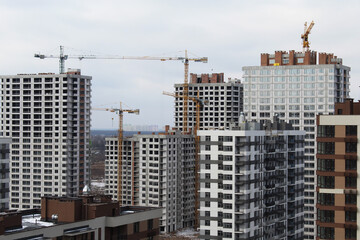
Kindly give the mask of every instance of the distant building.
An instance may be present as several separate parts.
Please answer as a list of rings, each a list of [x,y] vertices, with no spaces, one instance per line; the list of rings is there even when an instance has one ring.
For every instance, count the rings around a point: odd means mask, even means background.
[[[347,99],[345,103],[337,103],[335,106],[335,115],[328,116],[322,115],[317,115],[317,122],[318,126],[317,131],[317,188],[317,235],[318,239],[359,239],[359,226],[360,226],[358,214],[359,200],[359,185],[358,181],[359,169],[358,164],[360,155],[359,141],[360,137],[360,102],[355,102],[351,99]]]
[[[0,239],[94,239],[105,240],[112,239],[159,239],[159,220],[162,210],[158,208],[142,207],[120,207],[117,201],[111,201],[111,197],[105,196],[93,196],[86,195],[78,197],[42,197],[41,215],[36,214],[38,210],[4,213],[0,213]]]
[[[12,138],[10,157],[10,192],[10,209],[25,209],[40,208],[42,195],[60,195],[75,196],[79,194],[85,185],[89,185],[89,149],[90,131],[91,77],[82,75],[79,70],[70,70],[64,74],[53,74],[49,73],[39,74],[0,75],[1,105],[1,129],[3,136]]]
[[[158,207],[163,207],[163,214],[160,220],[160,232],[172,232],[185,227],[189,227],[193,226],[195,219],[195,186],[194,165],[195,153],[194,138],[192,135],[183,135],[179,131],[171,130],[167,127],[165,133],[153,134],[136,134],[129,138],[125,138],[123,142],[122,167],[122,197],[121,201],[124,206],[128,205]],[[117,138],[106,138],[106,149],[105,174],[106,186],[105,193],[113,196],[113,200],[117,198]]]
[[[0,137],[0,212],[9,209],[9,180],[10,182],[9,173],[9,156],[11,140],[10,138],[6,138]]]
[[[197,93],[199,92],[199,98],[206,102],[200,113],[200,118],[199,129],[216,129],[229,127],[232,122],[237,122],[241,112],[243,111],[243,87],[239,79],[231,79],[227,82],[224,81],[224,73],[214,73],[212,74],[203,74],[199,75],[195,74],[190,74],[189,93],[189,97],[197,97]],[[181,131],[183,130],[183,98],[175,98],[175,127]],[[197,104],[190,100],[188,102],[188,129],[194,129],[196,120],[196,105]],[[181,95],[183,94],[183,84],[175,84],[175,93]]]
[[[200,239],[304,239],[304,160],[304,131],[293,130],[292,126],[274,117],[274,123],[268,122],[264,125],[254,122],[246,122],[230,126],[230,129],[220,130],[202,130],[198,131],[201,141],[200,164]]]
[[[350,68],[342,64],[342,59],[327,53],[319,53],[317,58],[317,53],[314,51],[298,52],[292,51],[287,52],[283,51],[277,51],[273,54],[261,54],[261,66],[247,66],[242,68],[244,72],[243,78],[244,90],[244,112],[248,121],[254,120],[260,122],[271,119],[275,114],[281,119],[292,124],[294,128],[306,131],[305,142],[305,234],[304,239],[315,239],[316,225],[316,208],[315,204],[316,200],[316,179],[315,175],[316,167],[316,148],[315,144],[316,126],[316,115],[321,114],[325,115],[334,113],[334,107],[335,103],[342,102],[349,97],[350,75]]]

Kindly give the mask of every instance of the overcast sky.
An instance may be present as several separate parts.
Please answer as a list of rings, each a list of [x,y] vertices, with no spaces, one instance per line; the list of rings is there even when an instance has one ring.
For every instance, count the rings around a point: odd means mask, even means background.
[[[58,73],[58,59],[39,60],[33,57],[34,53],[58,54],[60,45],[65,46],[65,52],[69,55],[87,54],[133,56],[183,56],[185,48],[190,52],[190,56],[209,57],[208,64],[190,62],[190,72],[197,73],[224,72],[226,78],[242,78],[242,66],[256,66],[260,64],[260,53],[272,53],[276,50],[302,50],[300,35],[304,28],[304,22],[314,20],[315,25],[309,37],[311,49],[320,52],[330,52],[343,59],[343,64],[351,67],[351,97],[359,100],[360,58],[360,32],[358,27],[360,20],[360,0],[296,1],[285,0],[259,1],[226,0],[222,1],[209,0],[153,1],[149,0],[137,1],[108,1],[88,0],[84,1],[68,0],[59,1],[51,0],[7,0],[0,0],[0,75],[23,73],[51,72]],[[183,82],[184,69],[182,62],[176,61],[93,60],[68,60],[65,68],[81,68],[82,74],[92,76],[92,107],[118,107],[120,100],[126,108],[140,108],[140,115],[124,114],[124,124],[173,125],[173,98],[162,95],[162,91],[173,91],[173,84]],[[92,129],[117,129],[117,122],[114,113],[92,111]]]

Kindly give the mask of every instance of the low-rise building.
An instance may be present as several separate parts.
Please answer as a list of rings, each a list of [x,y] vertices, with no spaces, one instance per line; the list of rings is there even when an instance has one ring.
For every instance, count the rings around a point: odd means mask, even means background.
[[[41,215],[38,208],[30,211],[2,213],[0,216],[0,239],[95,239],[99,240],[118,239],[158,239],[159,233],[159,219],[162,213],[161,208],[141,207],[136,207],[132,206],[124,207],[119,207],[118,201],[111,201],[111,196],[95,196],[86,195],[78,197],[43,197],[41,204]]]

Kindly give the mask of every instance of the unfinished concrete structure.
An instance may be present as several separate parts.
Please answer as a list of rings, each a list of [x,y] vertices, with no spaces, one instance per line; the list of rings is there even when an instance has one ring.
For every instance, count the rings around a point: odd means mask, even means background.
[[[10,209],[25,209],[40,208],[42,195],[60,195],[75,196],[79,194],[85,185],[89,185],[90,169],[89,161],[91,77],[82,75],[79,69],[62,74],[43,73],[37,74],[25,74],[0,76],[1,104],[1,129],[3,136],[12,138],[10,157],[10,192]]]
[[[10,138],[6,138],[0,137],[0,212],[9,209],[9,199],[10,201],[9,194],[9,185],[10,179],[9,175],[10,169],[10,155],[9,157],[11,140]]]
[[[240,114],[243,110],[243,87],[239,79],[229,79],[227,83],[224,80],[224,73],[214,73],[210,74],[190,74],[190,82],[188,87],[189,97],[196,98],[199,92],[199,98],[206,103],[200,111],[200,116],[199,129],[216,129],[229,127],[231,123],[238,121]],[[175,127],[181,131],[183,131],[183,105],[184,99],[177,97],[175,100],[175,111],[174,115],[175,121]],[[188,100],[188,129],[194,129],[196,120],[196,103]],[[175,84],[175,94],[183,95],[183,84]]]
[[[122,166],[122,205],[161,207],[163,208],[163,214],[160,220],[160,232],[172,232],[185,227],[190,227],[194,225],[195,218],[194,214],[195,206],[195,178],[194,174],[195,158],[195,151],[194,136],[181,134],[179,131],[171,130],[166,126],[166,132],[157,134],[143,134],[139,133],[124,139],[123,143]],[[117,196],[117,138],[106,138],[106,149],[105,174],[106,186],[105,193],[112,195],[115,200]]]

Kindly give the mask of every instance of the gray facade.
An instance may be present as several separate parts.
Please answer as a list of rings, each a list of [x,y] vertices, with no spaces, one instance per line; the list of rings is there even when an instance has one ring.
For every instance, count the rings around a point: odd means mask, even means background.
[[[201,139],[200,166],[200,239],[303,239],[304,229],[303,221],[304,217],[303,209],[304,205],[304,181],[303,177],[304,165],[303,161],[305,132],[293,130],[286,128],[286,124],[275,125],[267,124],[269,128],[265,129],[258,123],[243,123],[228,130],[208,130],[198,131]]]
[[[207,102],[202,109],[200,113],[200,122],[199,129],[216,129],[229,127],[231,123],[237,122],[241,112],[243,111],[243,87],[239,79],[230,80],[228,82],[212,83],[189,83],[189,97],[197,98],[197,92],[199,92],[199,98],[202,100]],[[175,98],[175,127],[182,131],[183,127],[183,98]],[[188,102],[188,128],[194,129],[196,120],[196,105],[197,104],[190,100]],[[183,94],[183,84],[175,84],[175,94]]]
[[[195,150],[194,139],[193,135],[184,135],[177,131],[169,131],[164,134],[155,135],[136,134],[129,138],[125,138],[123,142],[122,167],[122,205],[128,205],[158,207],[163,207],[163,214],[160,220],[160,232],[172,232],[185,227],[191,227],[194,225],[195,209],[195,179],[194,174],[195,158],[194,154]],[[105,193],[113,195],[113,199],[117,199],[117,138],[106,138],[106,150],[105,173],[106,186]]]
[[[0,76],[1,84],[1,129],[3,136],[12,138],[10,157],[10,192],[10,209],[24,209],[39,208],[41,204],[40,198],[44,195],[73,196],[79,194],[85,185],[89,185],[90,171],[89,159],[91,84],[91,77],[80,75],[79,69],[65,74],[25,74],[6,76]]]
[[[10,165],[10,156],[9,158],[11,140],[10,138],[6,138],[0,137],[0,212],[9,209],[9,189],[10,175],[9,177],[10,168],[9,163]]]
[[[315,239],[316,203],[316,151],[316,115],[321,114],[334,114],[334,103],[345,101],[343,100],[349,97],[349,77],[350,68],[341,64],[335,64],[307,65],[258,66],[243,67],[244,101],[244,112],[248,121],[255,120],[261,122],[272,118],[275,114],[281,119],[292,124],[297,129],[306,131],[305,142],[305,239]],[[337,59],[337,62],[341,62],[341,59]]]

